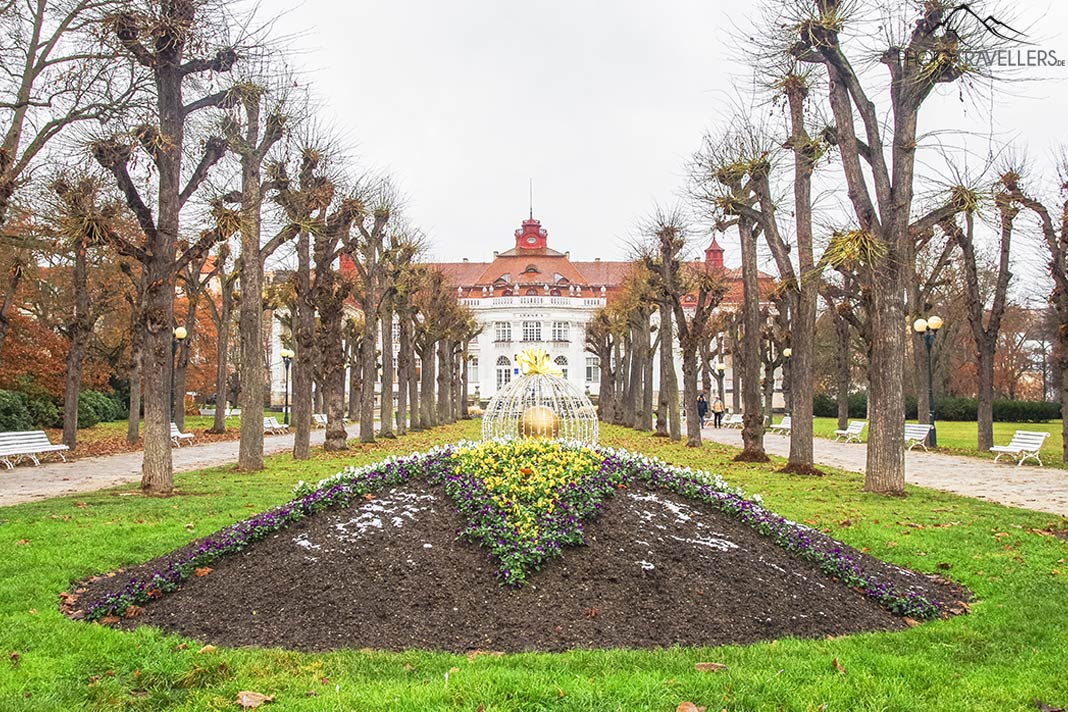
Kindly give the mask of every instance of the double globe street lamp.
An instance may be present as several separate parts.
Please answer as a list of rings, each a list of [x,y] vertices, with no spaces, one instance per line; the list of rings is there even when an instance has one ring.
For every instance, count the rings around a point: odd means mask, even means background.
[[[173,330],[172,347],[172,355],[170,373],[170,421],[175,423],[175,384],[176,356],[180,343],[186,339],[188,335],[187,329],[182,326],[178,326]]]
[[[279,353],[282,359],[284,367],[285,375],[283,422],[285,426],[289,426],[289,373],[291,364],[295,354],[293,350],[286,348],[282,348]]]
[[[937,439],[935,423],[935,405],[933,389],[932,349],[937,331],[943,326],[943,321],[939,316],[933,315],[925,319],[919,317],[913,324],[913,328],[916,333],[923,335],[927,356],[928,386],[929,418],[929,423],[931,427],[929,434],[929,447],[937,447]]]

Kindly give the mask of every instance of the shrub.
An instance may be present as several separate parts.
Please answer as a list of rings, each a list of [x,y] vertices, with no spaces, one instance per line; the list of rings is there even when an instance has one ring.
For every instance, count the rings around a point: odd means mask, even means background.
[[[62,409],[52,398],[43,396],[39,397],[27,396],[25,400],[30,419],[34,426],[38,428],[56,428],[62,426]]]
[[[92,427],[101,421],[97,411],[94,407],[91,399],[80,397],[78,404],[78,419],[77,426],[79,429]]]
[[[29,430],[33,430],[33,422],[26,404],[26,398],[24,394],[13,391],[0,390],[0,431],[5,432]]]
[[[820,393],[814,396],[813,402],[814,416],[819,417],[837,417],[838,413],[836,397],[826,393]],[[867,395],[865,391],[849,394],[848,403],[848,409],[849,417],[853,419],[863,419],[867,417]]]
[[[106,394],[91,390],[81,391],[79,402],[79,414],[83,411],[80,404],[85,403],[96,414],[96,422],[107,422],[124,419],[124,410],[117,400]],[[79,415],[79,422],[80,427],[91,427],[81,424],[81,415]]]
[[[993,404],[993,420],[997,422],[1047,422],[1061,417],[1060,404],[1055,402],[1007,400],[995,400]]]

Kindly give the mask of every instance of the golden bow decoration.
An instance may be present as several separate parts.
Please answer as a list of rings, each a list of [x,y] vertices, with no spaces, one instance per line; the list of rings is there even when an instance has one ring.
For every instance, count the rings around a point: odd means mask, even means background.
[[[531,348],[524,351],[516,356],[516,361],[519,363],[522,375],[547,375],[560,377],[564,374],[561,369],[551,362],[549,354],[542,349],[535,349]]]

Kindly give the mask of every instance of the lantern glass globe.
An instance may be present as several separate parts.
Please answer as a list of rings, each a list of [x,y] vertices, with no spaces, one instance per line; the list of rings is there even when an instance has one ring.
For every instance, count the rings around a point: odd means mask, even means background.
[[[928,325],[928,321],[922,318],[918,318],[913,324],[914,331],[918,333],[923,333],[927,331]]]
[[[792,349],[788,347],[784,349],[782,353],[785,358],[790,358],[792,355]]]
[[[187,328],[180,326],[175,328],[173,333],[174,337],[178,340],[184,340],[188,335]]]
[[[936,331],[940,329],[943,325],[943,321],[941,317],[934,315],[927,319],[927,324],[930,329]]]
[[[715,369],[721,373],[723,373],[726,369],[726,368],[725,364],[721,363],[720,363],[716,365]]]

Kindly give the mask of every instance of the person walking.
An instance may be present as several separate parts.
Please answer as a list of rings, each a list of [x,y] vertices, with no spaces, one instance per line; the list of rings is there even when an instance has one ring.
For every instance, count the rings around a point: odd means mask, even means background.
[[[715,428],[721,428],[722,426],[723,416],[725,409],[723,402],[718,396],[712,404],[712,410]]]
[[[708,411],[708,404],[706,399],[704,393],[700,393],[697,398],[697,412],[699,419],[700,426],[702,429],[705,425],[706,416]]]

